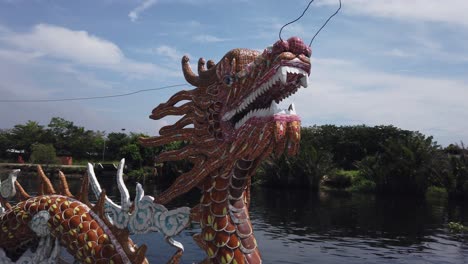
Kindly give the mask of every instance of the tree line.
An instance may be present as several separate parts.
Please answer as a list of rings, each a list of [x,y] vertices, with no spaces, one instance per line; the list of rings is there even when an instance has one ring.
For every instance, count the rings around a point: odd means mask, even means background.
[[[315,190],[322,186],[353,191],[399,194],[423,195],[430,191],[441,192],[454,197],[468,197],[468,150],[462,145],[452,144],[444,148],[437,144],[431,136],[426,136],[419,132],[400,129],[393,126],[346,126],[324,125],[322,126],[304,127],[301,131],[301,146],[299,154],[294,157],[282,156],[268,161],[263,164],[256,179],[263,185],[278,186],[307,186]]]
[[[441,191],[456,197],[468,197],[468,150],[462,145],[452,144],[444,148],[437,144],[432,137],[416,131],[403,130],[392,126],[346,126],[324,125],[301,128],[301,149],[296,157],[282,156],[270,159],[263,163],[253,181],[257,184],[271,186],[305,187],[315,190],[324,187],[343,189],[351,191],[423,195],[429,190]],[[161,152],[182,147],[186,143],[178,142],[155,148],[146,148],[138,144],[138,138],[147,135],[135,133],[125,133],[96,131],[88,130],[60,117],[54,117],[47,126],[43,126],[34,121],[16,125],[11,129],[0,130],[0,161],[16,161],[18,154],[11,150],[25,150],[21,154],[26,162],[45,162],[37,159],[53,156],[72,156],[75,163],[95,162],[102,161],[115,162],[124,157],[136,176],[149,172],[155,165],[154,157]],[[178,175],[190,169],[191,164],[186,161],[162,163],[160,181],[171,181]],[[56,161],[45,160],[51,163]]]
[[[4,161],[16,161],[18,154],[26,161],[33,162],[35,150],[42,149],[48,149],[58,156],[70,156],[78,162],[83,161],[99,162],[106,161],[116,161],[123,157],[127,158],[129,163],[135,163],[135,165],[151,165],[156,149],[150,148],[144,148],[137,144],[137,139],[141,136],[147,136],[143,134],[129,133],[130,134],[114,132],[107,134],[102,131],[92,131],[76,125],[72,122],[59,117],[53,117],[47,126],[43,126],[35,121],[29,121],[24,124],[15,125],[12,129],[6,129],[0,130],[0,158]],[[44,160],[36,160],[40,163]]]

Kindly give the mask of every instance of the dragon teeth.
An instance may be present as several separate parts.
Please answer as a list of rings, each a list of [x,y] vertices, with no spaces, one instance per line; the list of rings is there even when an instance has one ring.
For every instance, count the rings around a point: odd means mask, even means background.
[[[279,75],[280,79],[282,83],[282,84],[286,84],[287,82],[287,71],[288,73],[287,69],[288,71],[287,67],[281,67],[281,71]]]
[[[288,108],[288,114],[291,115],[296,115],[295,106],[293,102]]]
[[[267,92],[275,83],[280,82],[284,85],[288,84],[287,83],[287,74],[290,73],[295,74],[299,74],[303,75],[300,79],[300,83],[302,87],[307,88],[309,84],[308,73],[303,70],[299,68],[288,66],[281,66],[276,72],[274,76],[264,83],[257,89],[250,94],[237,108],[226,113],[224,115],[222,119],[226,121],[232,118],[236,114],[241,112],[247,108],[247,106],[253,102],[260,96]],[[248,120],[247,115],[235,125],[237,130],[237,125],[241,125]],[[273,100],[272,105],[277,105],[273,102],[280,103],[284,98]],[[290,95],[289,93],[285,98],[289,97]],[[272,109],[271,105],[269,109]],[[259,111],[258,113],[264,113]],[[272,113],[273,115],[276,111]]]
[[[288,110],[282,109],[279,108],[277,103],[273,101],[270,106],[271,107],[266,108],[258,109],[253,110],[248,113],[240,120],[234,125],[235,129],[237,129],[244,125],[248,120],[254,117],[264,117],[276,115],[296,115],[295,105],[292,103],[288,108]]]
[[[309,84],[309,80],[307,75],[306,75],[302,77],[301,76],[300,83],[301,81],[301,86],[305,88],[307,88]]]

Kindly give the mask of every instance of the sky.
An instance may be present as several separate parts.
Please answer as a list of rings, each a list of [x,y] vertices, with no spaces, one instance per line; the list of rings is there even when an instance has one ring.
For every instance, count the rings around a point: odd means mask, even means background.
[[[46,126],[52,117],[62,117],[88,129],[109,132],[129,131],[156,135],[160,127],[176,120],[171,118],[155,121],[148,118],[152,109],[178,91],[191,89],[183,77],[180,65],[181,56],[189,55],[193,68],[200,57],[217,61],[232,48],[248,48],[260,51],[277,41],[280,27],[299,16],[309,1],[303,0],[274,1],[270,0],[102,0],[58,1],[34,0],[0,0],[0,100],[24,100],[69,98],[113,95],[174,85],[182,86],[109,99],[36,103],[12,103],[0,102],[0,129],[7,129],[32,119]],[[468,18],[468,0],[342,0],[343,6],[339,14],[333,18],[312,43],[312,67],[309,87],[298,92],[284,103],[294,102],[304,126],[329,124],[342,125],[390,125],[431,135],[440,144],[468,142]],[[283,40],[297,35],[307,43],[324,22],[337,8],[339,0],[316,0],[302,19],[284,29],[282,34]]]

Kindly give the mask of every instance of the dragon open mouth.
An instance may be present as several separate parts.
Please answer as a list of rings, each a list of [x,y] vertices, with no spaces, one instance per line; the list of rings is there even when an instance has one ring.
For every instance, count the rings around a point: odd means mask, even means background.
[[[239,103],[237,107],[225,113],[222,119],[231,123],[235,129],[239,128],[249,120],[253,118],[278,117],[286,118],[287,117],[298,119],[293,103],[286,109],[279,109],[277,104],[284,99],[295,93],[301,87],[306,88],[308,85],[308,77],[310,66],[303,63],[298,58],[282,63],[270,71],[258,82],[254,91],[249,94]]]

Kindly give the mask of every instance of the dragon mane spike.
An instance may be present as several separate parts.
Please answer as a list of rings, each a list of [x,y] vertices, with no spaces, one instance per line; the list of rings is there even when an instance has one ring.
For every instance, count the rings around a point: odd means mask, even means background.
[[[168,101],[164,103],[162,103],[153,109],[152,112],[153,114],[161,110],[162,109],[173,106],[179,102],[185,100],[192,100],[193,98],[193,94],[194,90],[188,90],[190,91],[184,90],[178,92],[177,93],[170,97]]]
[[[106,193],[105,189],[103,189],[100,195],[98,200],[94,206],[90,209],[94,212],[102,219],[106,218],[104,210],[104,208],[106,200]]]
[[[17,190],[17,199],[21,201],[27,200],[28,199],[32,197],[24,190],[24,189],[18,181],[15,181],[15,187]]]
[[[176,197],[187,192],[200,184],[200,182],[204,180],[211,172],[219,167],[215,165],[212,160],[209,164],[201,163],[196,164],[192,170],[181,175],[177,178],[167,191],[163,193],[159,196],[155,198],[154,202],[162,205],[166,204]],[[190,178],[187,176],[190,175]]]
[[[58,171],[60,172],[58,173],[60,182],[59,185],[59,191],[61,195],[64,195],[69,197],[73,197],[73,194],[70,192],[68,184],[66,177],[62,171]]]
[[[206,158],[210,153],[210,151],[206,149],[201,150],[197,148],[192,145],[188,145],[180,149],[172,150],[164,152],[159,155],[156,160],[159,162],[173,161],[186,159],[196,157],[200,157],[199,161],[205,160]]]
[[[79,192],[76,197],[78,198],[78,200],[89,206],[91,205],[88,198],[89,188],[89,177],[87,173],[84,173],[82,180],[81,187]]]
[[[9,204],[8,200],[4,198],[0,195],[0,204],[5,208],[8,210],[10,210],[12,207],[10,203]]]
[[[150,116],[151,119],[156,120],[157,120],[169,115],[183,115],[189,113],[193,108],[194,104],[191,100],[190,102],[184,104],[178,107],[167,105],[155,108]]]
[[[143,146],[153,147],[163,145],[169,143],[173,141],[186,141],[190,140],[193,134],[194,130],[193,128],[185,128],[187,129],[183,129],[176,131],[172,131],[166,135],[162,136],[151,137],[145,138],[140,138],[139,141]]]
[[[45,194],[49,195],[52,194],[56,194],[55,190],[52,185],[49,179],[45,174],[40,164],[37,167],[38,176],[40,183],[40,187],[39,185],[40,191],[38,192],[42,195]]]
[[[198,150],[193,147],[194,146],[189,145],[184,147],[180,149],[172,150],[161,153],[157,158],[157,162],[162,162],[180,160],[184,159],[190,156],[198,153]]]
[[[159,131],[159,134],[162,136],[169,134],[171,131],[175,130],[182,129],[186,126],[194,123],[192,119],[194,118],[193,114],[187,114],[175,123],[175,124],[162,127]]]

